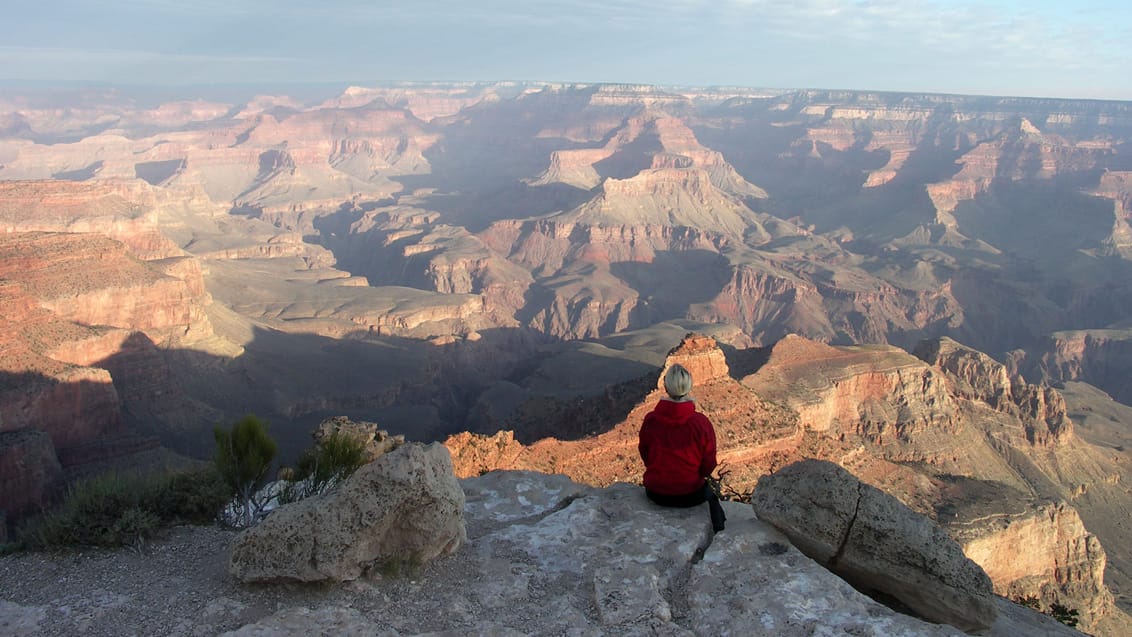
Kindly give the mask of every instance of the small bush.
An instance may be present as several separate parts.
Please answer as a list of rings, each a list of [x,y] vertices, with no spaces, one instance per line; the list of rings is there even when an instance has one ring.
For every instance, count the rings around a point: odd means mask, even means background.
[[[209,524],[216,521],[229,499],[227,488],[216,469],[209,467],[185,472],[166,472],[147,474],[130,474],[111,472],[76,482],[69,487],[60,506],[35,519],[29,520],[17,533],[17,542],[12,545],[13,549],[51,550],[82,546],[116,546],[133,545],[152,536],[160,527],[175,523]]]
[[[1076,627],[1079,622],[1079,611],[1057,603],[1052,603],[1046,614],[1058,621],[1070,627]]]
[[[161,521],[156,513],[139,507],[132,507],[127,509],[115,520],[106,537],[106,545],[132,544],[138,540],[149,537],[160,527]]]
[[[391,578],[395,579],[404,576],[411,578],[415,578],[420,574],[420,569],[424,562],[418,553],[414,552],[407,557],[400,556],[392,557],[381,565],[381,575],[386,578]]]
[[[228,486],[214,465],[174,475],[169,478],[165,496],[160,503],[159,513],[164,522],[182,522],[201,525],[210,524],[216,521],[231,498]]]
[[[156,511],[164,486],[163,481],[144,476],[109,473],[75,483],[69,488],[61,505],[24,529],[20,534],[20,540],[26,547],[34,549],[55,549],[79,546],[112,546],[129,545],[152,535],[159,525],[160,519]]]
[[[296,467],[289,472],[279,494],[280,503],[294,502],[315,495],[320,495],[349,476],[367,462],[365,443],[354,437],[337,432],[319,441],[317,445],[304,452],[300,457]]]
[[[1055,602],[1051,604],[1047,610],[1042,610],[1040,600],[1035,596],[1028,596],[1026,597],[1015,597],[1014,601],[1019,604],[1040,612],[1070,627],[1076,627],[1079,622],[1079,611]]]

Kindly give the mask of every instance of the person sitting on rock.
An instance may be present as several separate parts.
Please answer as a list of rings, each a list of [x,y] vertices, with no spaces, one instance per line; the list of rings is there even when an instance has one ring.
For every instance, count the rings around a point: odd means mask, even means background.
[[[724,529],[725,516],[717,496],[706,479],[716,467],[716,437],[712,423],[704,414],[697,412],[695,403],[689,395],[693,382],[691,374],[681,365],[673,364],[664,375],[664,386],[669,398],[660,400],[654,410],[645,416],[639,435],[639,452],[646,468],[643,479],[647,497],[656,504],[669,507],[689,507],[708,502],[713,527],[716,533]]]

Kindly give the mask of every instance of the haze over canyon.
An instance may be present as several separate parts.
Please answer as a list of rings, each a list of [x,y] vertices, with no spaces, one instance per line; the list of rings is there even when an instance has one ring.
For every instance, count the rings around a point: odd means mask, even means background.
[[[14,518],[38,507],[67,479],[108,465],[148,463],[165,451],[207,459],[214,426],[253,412],[267,419],[289,459],[308,443],[311,429],[326,416],[349,415],[418,440],[446,440],[459,472],[526,467],[600,485],[640,479],[635,430],[656,399],[661,368],[677,358],[693,369],[701,408],[715,421],[723,459],[739,487],[799,457],[829,458],[940,522],[990,574],[1000,595],[1031,595],[1080,608],[1086,629],[1111,636],[1132,628],[1132,406],[1132,103],[920,94],[527,83],[358,86],[317,104],[277,94],[240,102],[170,101],[153,106],[111,90],[0,95],[0,449],[3,509]]]

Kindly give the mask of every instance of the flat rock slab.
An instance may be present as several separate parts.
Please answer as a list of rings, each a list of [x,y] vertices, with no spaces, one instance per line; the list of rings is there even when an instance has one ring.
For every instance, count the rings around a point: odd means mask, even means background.
[[[508,523],[528,518],[541,516],[563,507],[572,500],[594,492],[594,488],[576,483],[563,475],[549,475],[526,471],[495,471],[476,478],[467,479],[460,481],[465,495],[465,516],[471,520],[487,520],[494,523]]]
[[[687,564],[695,554],[710,543],[712,533],[706,507],[683,509],[666,509],[649,502],[641,487],[618,482],[599,493],[575,500],[563,509],[555,512],[530,525],[514,525],[500,530],[487,537],[488,545],[504,542],[525,552],[544,572],[581,574],[602,565],[628,560],[665,569],[675,564]]]

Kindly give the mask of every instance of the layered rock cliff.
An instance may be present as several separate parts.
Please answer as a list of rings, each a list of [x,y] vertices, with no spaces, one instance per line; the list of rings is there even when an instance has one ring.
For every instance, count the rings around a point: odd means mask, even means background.
[[[0,452],[5,458],[0,500],[10,522],[16,522],[21,515],[38,509],[56,496],[64,484],[66,466],[61,463],[61,454],[88,443],[119,437],[124,433],[119,396],[106,370],[69,363],[44,354],[62,345],[101,343],[100,331],[64,321],[37,306],[33,297],[16,281],[0,279],[0,380]],[[114,460],[114,454],[104,454],[101,460]]]
[[[1051,383],[1063,383],[1073,381],[1087,382],[1100,388],[1123,402],[1132,402],[1132,383],[1129,379],[1132,372],[1132,332],[1123,328],[1055,332],[1030,352],[1021,352],[1010,360],[1016,372]]]
[[[157,439],[137,435],[128,425],[123,411],[157,402],[169,408],[171,398],[178,394],[156,346],[183,346],[212,338],[212,329],[204,309],[210,301],[197,264],[183,255],[142,262],[125,244],[100,233],[52,232],[10,232],[0,236],[0,295],[4,300],[0,321],[0,347],[4,352],[0,373],[4,377],[0,404],[0,431],[4,432],[6,454],[31,439],[39,445],[21,457],[10,480],[4,480],[3,501],[12,518],[46,504],[62,485],[61,471],[74,475],[88,466],[127,461],[137,453],[157,448]],[[139,239],[136,226],[115,223],[106,217],[77,215],[80,220],[94,219],[94,229],[115,229],[126,241]],[[67,221],[76,217],[62,208],[47,208],[60,218],[27,216],[21,225],[54,224],[68,227]],[[150,364],[142,366],[136,355],[125,365],[122,359],[139,341],[147,344]],[[144,255],[155,257],[154,244],[143,231],[139,237]],[[90,202],[89,189],[79,189],[76,206]],[[73,196],[75,189],[61,188],[53,194],[48,186],[47,201],[60,192]],[[155,244],[180,253],[166,238]],[[32,186],[20,183],[18,191],[26,197]]]
[[[984,569],[994,582],[996,593],[1010,599],[1037,597],[1044,608],[1053,603],[1065,604],[1068,599],[1080,613],[1083,625],[1098,626],[1106,624],[1105,618],[1113,613],[1113,596],[1104,582],[1106,554],[1098,538],[1087,531],[1077,512],[1064,502],[1032,506],[1013,514],[991,514],[968,520],[955,521],[949,524],[952,533],[964,546],[964,552]]]
[[[228,231],[218,235],[163,213],[162,228],[179,224],[177,244],[200,256],[248,259],[292,256],[328,268],[336,260],[356,276],[380,272],[380,282],[460,294],[491,277],[520,280],[520,285],[487,286],[493,326],[527,325],[559,337],[589,337],[675,318],[737,322],[751,341],[769,344],[789,332],[836,343],[887,342],[910,348],[919,338],[947,335],[993,353],[1031,346],[1050,331],[1110,324],[1132,309],[1122,262],[1102,263],[1096,258],[1120,255],[1127,238],[1127,180],[1120,150],[1131,128],[1125,104],[839,91],[676,90],[642,85],[483,84],[356,87],[319,105],[273,95],[231,105],[184,101],[143,109],[121,95],[91,92],[69,109],[10,99],[13,135],[0,138],[1,179],[57,177],[93,189],[110,180],[148,186],[151,198],[205,198],[223,214],[233,211],[262,225],[224,221]],[[550,215],[621,235],[630,244],[650,226],[685,225],[712,236],[703,249],[723,255],[729,266],[698,286],[710,298],[659,299],[652,278],[635,276],[649,256],[615,248],[608,256],[612,272],[598,268],[594,287],[565,286],[549,270],[590,277],[589,260],[610,248],[578,234],[560,264],[514,259],[528,274],[499,267],[512,254],[492,239],[487,253],[454,234],[479,235],[494,222],[526,224]],[[410,207],[436,218],[437,232],[400,236],[395,253],[377,264],[369,255],[382,237],[362,230],[348,241],[352,215]],[[683,272],[703,270],[698,251],[651,245],[672,252],[672,264]]]
[[[0,226],[6,233],[44,231],[99,234],[121,242],[136,257],[146,260],[172,258],[185,255],[162,231],[156,208],[164,195],[138,182],[130,180],[101,180],[96,182],[44,181],[0,181]]]
[[[7,279],[18,281],[39,305],[62,319],[84,325],[112,327],[143,332],[156,342],[182,342],[207,337],[212,332],[203,308],[208,300],[197,268],[172,262],[158,262],[156,267],[135,259],[124,245],[100,234],[48,233],[15,233],[6,235],[0,248],[4,256],[2,275]],[[166,274],[161,270],[183,275],[184,279]]]
[[[962,397],[981,401],[1000,411],[1016,417],[1022,421],[1030,441],[1040,445],[1064,442],[1072,437],[1072,423],[1067,415],[1065,401],[1056,390],[1027,383],[1020,378],[1010,379],[1007,367],[983,353],[965,347],[948,338],[922,342],[914,353],[917,357],[947,373],[956,383],[955,391]]]

